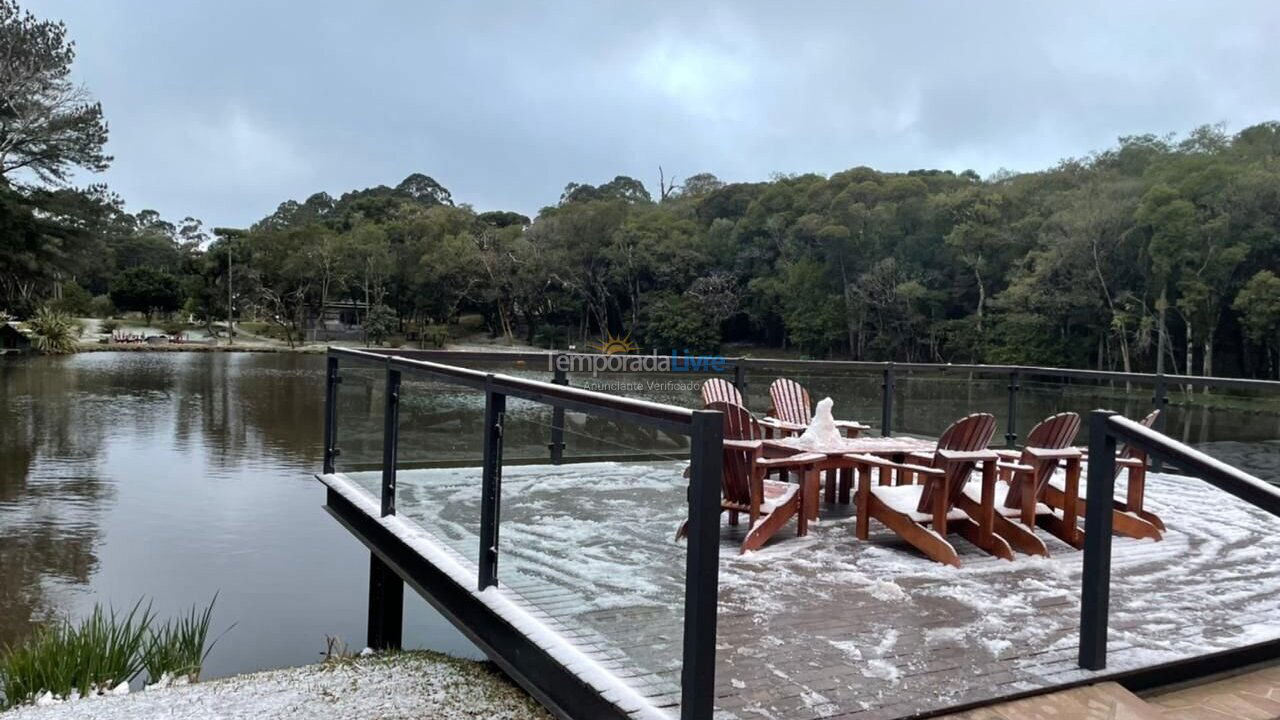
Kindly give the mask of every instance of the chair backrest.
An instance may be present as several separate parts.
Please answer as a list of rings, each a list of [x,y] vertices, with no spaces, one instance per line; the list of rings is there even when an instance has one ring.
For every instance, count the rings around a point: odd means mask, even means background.
[[[752,501],[751,490],[752,455],[749,451],[725,447],[723,455],[722,480],[722,490],[724,501],[749,506]],[[723,415],[723,437],[727,440],[758,440],[764,438],[757,421],[745,407],[735,403],[723,401],[714,401],[707,404],[706,409],[720,411]]]
[[[1069,447],[1073,444],[1078,434],[1081,423],[1080,415],[1073,412],[1062,412],[1049,417],[1037,424],[1028,435],[1024,447],[1031,447],[1041,449],[1057,450]],[[1035,460],[1024,453],[1021,459],[1022,464],[1034,464],[1035,471],[1031,482],[1037,497],[1058,466],[1059,460]],[[1020,482],[1014,482],[1006,496],[1005,506],[1010,507],[1019,507],[1024,484]]]
[[[812,408],[809,392],[796,381],[785,378],[778,378],[770,385],[770,397],[772,404],[772,415],[785,422],[808,425],[812,418]]]
[[[1147,454],[1145,450],[1126,444],[1119,452],[1119,457],[1124,458],[1132,458],[1140,460],[1145,463],[1147,460]],[[1157,409],[1152,411],[1139,422],[1145,427],[1153,428],[1160,414],[1161,410]],[[1123,466],[1117,465],[1116,470],[1117,478],[1123,469]]]
[[[988,413],[973,413],[955,422],[940,436],[937,449],[965,452],[978,451],[986,449],[995,432],[995,417]],[[934,465],[945,469],[945,478],[948,484],[947,510],[949,511],[959,497],[976,463],[972,461],[956,462],[945,462],[935,454]],[[940,480],[927,475],[918,508],[918,512],[931,513],[933,506],[934,487]]]
[[[745,404],[739,390],[730,382],[722,378],[709,378],[701,385],[701,394],[704,407],[716,402],[725,402],[741,406],[745,408]]]

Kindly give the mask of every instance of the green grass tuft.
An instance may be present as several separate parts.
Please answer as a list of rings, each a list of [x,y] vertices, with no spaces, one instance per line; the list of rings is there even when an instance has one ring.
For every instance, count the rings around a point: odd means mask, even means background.
[[[47,692],[59,698],[82,697],[111,690],[123,683],[132,682],[145,668],[151,681],[157,681],[166,674],[197,681],[204,662],[216,641],[207,644],[213,609],[217,594],[206,607],[193,606],[188,613],[158,627],[150,606],[140,600],[124,615],[96,604],[91,613],[78,623],[62,620],[39,627],[20,645],[4,648],[0,655],[0,711],[36,700]]]
[[[23,645],[6,649],[0,657],[0,686],[3,690],[0,709],[33,701],[48,691],[57,697],[84,696],[114,688],[123,682],[132,681],[142,670],[142,647],[153,618],[150,607],[143,608],[140,599],[127,614],[121,615],[96,605],[91,614],[77,624],[64,620],[37,629]]]
[[[194,605],[187,615],[168,622],[158,629],[152,629],[143,656],[143,663],[151,681],[157,681],[167,673],[174,678],[185,676],[192,682],[197,681],[204,661],[218,640],[206,646],[213,611],[217,597],[216,592],[210,603],[202,609]]]

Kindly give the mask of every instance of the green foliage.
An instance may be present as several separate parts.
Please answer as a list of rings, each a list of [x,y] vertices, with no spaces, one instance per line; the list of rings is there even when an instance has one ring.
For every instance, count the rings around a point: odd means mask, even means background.
[[[115,316],[118,311],[108,295],[98,295],[93,297],[90,307],[90,313],[93,317],[102,318],[110,318]]]
[[[364,320],[364,327],[368,343],[379,345],[396,330],[396,315],[388,306],[379,304],[369,308]]]
[[[132,681],[143,669],[143,648],[153,617],[149,606],[144,609],[140,600],[126,615],[96,605],[90,615],[78,623],[61,621],[37,628],[22,645],[6,648],[0,656],[0,685],[3,689],[0,709],[34,701],[47,691],[60,698],[70,697],[73,692],[82,697],[112,689],[122,683]]]
[[[114,333],[120,326],[120,322],[114,319],[105,319],[100,322],[99,325],[100,332],[108,334]]]
[[[648,305],[642,318],[644,331],[642,348],[656,349],[660,352],[680,352],[689,351],[695,353],[713,352],[719,347],[720,339],[719,329],[700,308],[697,300],[688,296],[668,293],[652,300]]]
[[[193,683],[198,680],[204,662],[216,642],[208,643],[208,636],[217,595],[216,593],[210,603],[202,608],[194,605],[187,614],[167,622],[159,628],[151,627],[142,655],[142,663],[152,681],[157,681],[167,674],[173,677],[185,677]]]
[[[0,146],[6,149],[0,156],[0,179],[19,169],[30,172],[42,182],[64,183],[77,166],[94,172],[105,170],[112,159],[102,152],[107,139],[107,127],[99,104],[90,102],[89,94],[70,80],[70,71],[75,55],[73,43],[68,40],[64,23],[39,19],[21,9],[15,0],[0,0],[0,47],[5,48],[6,72],[0,73],[0,94],[4,108],[0,116]]]
[[[181,307],[182,298],[177,278],[167,272],[146,266],[139,266],[121,272],[111,282],[110,298],[119,309],[127,311],[136,311],[143,314],[149,326],[154,313],[169,313]]]
[[[67,313],[45,306],[28,320],[28,325],[33,334],[33,345],[38,352],[49,355],[62,355],[76,352],[79,336],[82,330],[79,324]]]
[[[449,340],[449,331],[448,326],[442,325],[428,325],[422,331],[421,337],[423,346],[429,345],[434,348],[440,349],[445,347]]]
[[[1249,338],[1257,343],[1270,345],[1280,343],[1280,278],[1270,271],[1263,270],[1254,275],[1243,287],[1234,300],[1233,307],[1241,316],[1241,322]]]
[[[74,316],[84,316],[91,315],[93,311],[93,297],[88,291],[75,282],[69,281],[61,286],[61,298],[51,303],[51,307]]]
[[[168,321],[161,324],[160,329],[166,335],[171,336],[177,336],[183,334],[190,329],[189,324],[183,321]]]

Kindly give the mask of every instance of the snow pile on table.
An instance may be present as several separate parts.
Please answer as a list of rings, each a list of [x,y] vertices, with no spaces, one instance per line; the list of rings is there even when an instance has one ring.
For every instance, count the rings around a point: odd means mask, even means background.
[[[510,720],[549,720],[551,716],[526,694],[487,665],[426,652],[407,652],[340,660],[313,666],[262,672],[194,684],[152,688],[120,696],[104,696],[40,706],[25,706],[3,714],[4,720],[202,720],[266,720],[304,718],[377,718],[381,720],[406,720],[424,718],[463,718]]]
[[[831,398],[827,397],[819,401],[809,425],[798,438],[797,445],[810,448],[838,446],[844,440],[836,426],[832,410],[833,402]]]

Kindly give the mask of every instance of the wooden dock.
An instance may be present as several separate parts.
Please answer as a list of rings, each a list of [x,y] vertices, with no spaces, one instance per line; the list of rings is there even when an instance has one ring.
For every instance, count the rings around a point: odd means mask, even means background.
[[[933,564],[874,524],[871,542],[856,541],[849,505],[823,506],[822,520],[805,539],[785,531],[758,553],[737,555],[742,528],[722,528],[715,688],[717,718],[908,718],[947,713],[1016,697],[1110,679],[1132,686],[1206,673],[1206,667],[1276,652],[1280,630],[1280,521],[1197,480],[1154,473],[1149,481],[1149,504],[1170,526],[1162,543],[1116,538],[1113,553],[1110,648],[1107,671],[1085,672],[1076,665],[1080,612],[1081,553],[1048,537],[1052,558],[993,559],[961,541],[962,569]],[[448,572],[428,586],[414,582],[406,561],[386,555],[395,569],[439,608],[445,590],[465,605],[467,592],[493,609],[499,595],[521,632],[624,717],[679,715],[685,550],[673,537],[687,505],[680,462],[508,466],[504,471],[499,586],[474,594],[479,539],[480,468],[399,471],[396,517],[378,517],[378,473],[331,474],[319,477],[330,488],[330,508],[378,554],[376,536],[397,538],[413,551],[459,570],[459,588],[445,588]],[[475,640],[477,628],[446,611]],[[574,717],[595,716],[562,706],[558,713]],[[500,650],[481,637],[478,644],[492,655]]]

